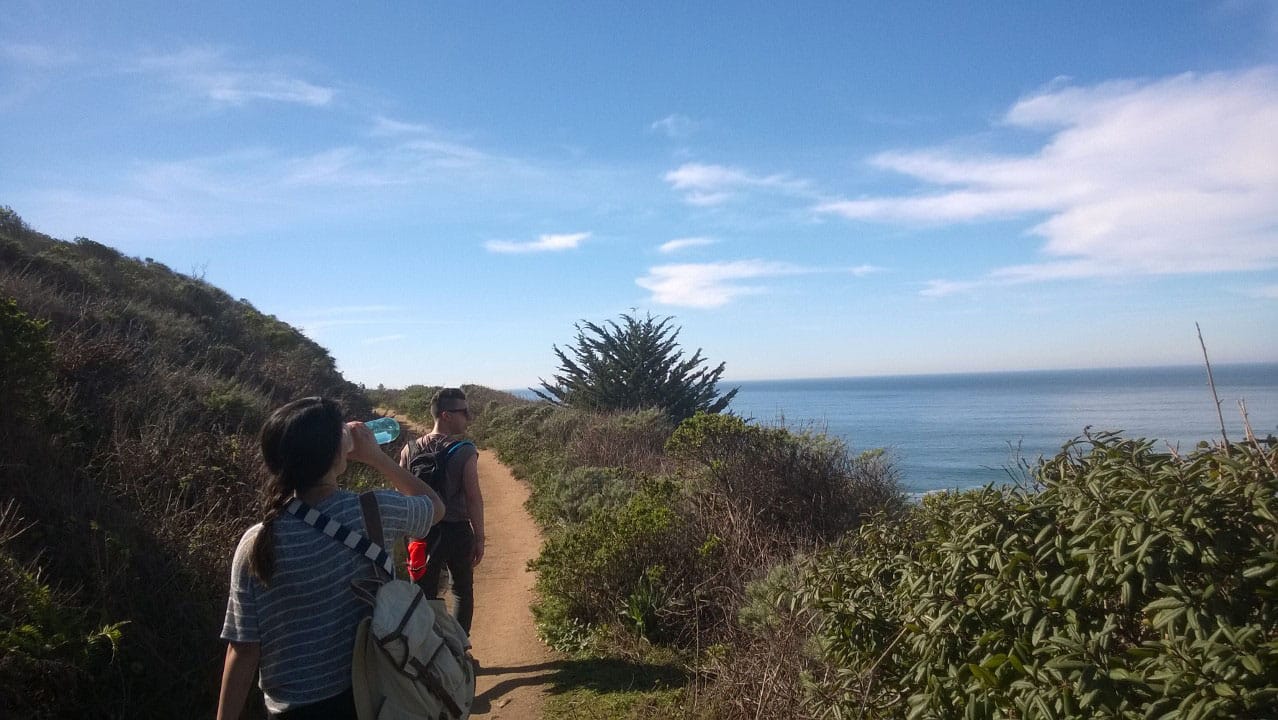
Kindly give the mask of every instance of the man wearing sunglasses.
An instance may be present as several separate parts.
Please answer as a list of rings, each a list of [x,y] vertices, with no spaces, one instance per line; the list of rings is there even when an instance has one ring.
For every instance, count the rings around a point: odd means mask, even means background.
[[[404,446],[399,463],[407,468],[412,457],[421,452],[436,452],[444,461],[444,487],[440,493],[447,509],[443,519],[433,527],[425,540],[424,560],[413,559],[424,550],[410,543],[409,552],[410,571],[428,597],[438,597],[442,571],[446,566],[451,577],[454,613],[459,624],[470,634],[474,603],[473,590],[473,569],[483,559],[485,542],[483,501],[477,471],[477,451],[472,442],[462,440],[471,418],[467,397],[460,388],[445,388],[436,393],[429,404],[435,425],[430,433]],[[420,575],[412,565],[416,562],[424,562],[424,571]]]

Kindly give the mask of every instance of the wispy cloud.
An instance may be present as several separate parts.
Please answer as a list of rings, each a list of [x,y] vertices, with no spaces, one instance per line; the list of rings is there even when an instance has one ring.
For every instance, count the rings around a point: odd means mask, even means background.
[[[1255,297],[1265,299],[1271,299],[1278,300],[1278,285],[1267,285],[1256,288],[1251,294]]]
[[[678,114],[672,114],[650,124],[649,130],[662,133],[671,139],[680,140],[688,138],[700,128],[702,123],[686,116]]]
[[[1278,90],[1278,74],[1273,67],[1240,72],[1184,75],[1150,81],[1111,82],[1089,87],[1053,86],[1014,104],[1002,120],[1009,128],[1050,133],[1038,151],[1021,155],[975,155],[935,150],[885,152],[871,159],[875,166],[916,178],[932,193],[850,199],[820,203],[815,211],[856,220],[938,224],[973,222],[1031,215],[1046,216],[1030,232],[1045,239],[1045,261],[998,268],[974,282],[934,281],[922,294],[940,296],[990,283],[998,284],[1099,276],[1256,270],[1278,266]]]
[[[942,297],[970,291],[981,286],[980,282],[971,282],[940,280],[932,280],[925,283],[925,288],[918,293],[925,297]]]
[[[373,137],[394,137],[398,136],[434,134],[435,130],[432,126],[398,120],[377,115],[373,120],[373,126],[369,132]]]
[[[35,187],[15,192],[9,201],[34,217],[45,216],[56,219],[43,227],[53,233],[82,234],[86,228],[100,228],[106,239],[180,239],[223,237],[281,227],[295,227],[301,217],[321,223],[321,218],[352,217],[439,202],[474,203],[507,202],[570,183],[558,169],[540,166],[521,159],[492,154],[444,138],[413,135],[371,138],[366,132],[352,135],[351,143],[303,154],[288,154],[262,147],[231,150],[222,154],[156,161],[144,158],[105,167],[92,183],[74,177],[56,186]]]
[[[781,174],[765,175],[753,174],[738,168],[720,165],[696,163],[687,163],[665,174],[664,179],[676,190],[682,192],[686,202],[698,206],[710,206],[724,203],[741,191],[753,189],[765,189],[797,194],[808,192],[809,185],[806,181]]]
[[[411,314],[403,306],[383,304],[371,304],[306,308],[286,313],[284,319],[297,327],[310,338],[316,339],[334,328],[393,326],[402,325],[410,321]]]
[[[404,334],[388,334],[390,335],[385,335],[368,338],[361,341],[361,345],[368,345],[381,344],[404,340],[408,338],[408,336]]]
[[[849,273],[856,277],[864,277],[873,274],[883,272],[885,269],[879,266],[868,264],[863,264],[848,269]]]
[[[336,95],[336,90],[295,77],[281,69],[251,62],[232,60],[224,50],[206,46],[186,48],[172,53],[147,55],[133,63],[133,70],[162,78],[182,91],[221,105],[240,106],[256,101],[288,103],[317,107],[329,105]]]
[[[693,247],[709,246],[718,242],[716,238],[702,237],[688,237],[684,238],[679,238],[668,241],[658,247],[659,252],[665,254],[670,254]]]
[[[46,70],[59,68],[74,64],[79,60],[78,54],[71,50],[56,48],[51,46],[31,43],[0,43],[0,60],[29,69]]]
[[[737,297],[765,292],[765,288],[761,285],[742,282],[753,280],[817,272],[817,270],[786,263],[755,259],[723,262],[661,265],[650,268],[647,275],[637,279],[636,284],[652,292],[652,301],[660,304],[699,308],[712,308],[724,306]]]
[[[49,45],[29,43],[0,42],[0,110],[16,107],[35,94],[48,91],[52,81],[59,73],[74,72],[76,65],[82,62],[81,56],[74,51]]]
[[[495,240],[486,242],[484,246],[490,252],[507,254],[563,251],[575,249],[584,241],[590,237],[590,232],[569,234],[541,234],[536,241],[519,242]]]

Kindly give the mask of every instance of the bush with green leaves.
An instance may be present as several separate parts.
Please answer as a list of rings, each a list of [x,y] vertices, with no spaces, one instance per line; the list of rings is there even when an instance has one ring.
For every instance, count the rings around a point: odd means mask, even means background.
[[[651,446],[666,426],[658,413],[593,413],[547,407],[505,409],[493,416],[491,442],[533,486],[529,507],[549,534],[535,565],[541,599],[539,614],[543,636],[554,640],[583,637],[582,629],[613,625],[674,646],[692,648],[725,640],[731,633],[748,584],[775,562],[789,559],[795,552],[815,549],[877,511],[900,511],[905,505],[890,468],[880,454],[850,455],[843,444],[822,436],[791,433],[783,429],[757,427],[733,416],[700,414],[683,422],[668,439],[664,455]],[[665,472],[648,474],[631,470],[634,461],[609,468],[577,465],[583,458],[598,459],[604,445],[640,448],[649,465]],[[583,438],[598,451],[583,453]]]
[[[553,383],[542,380],[540,390],[532,389],[538,396],[552,403],[596,411],[660,409],[677,422],[700,412],[716,413],[726,409],[737,390],[720,395],[717,386],[725,367],[724,362],[713,368],[704,367],[706,362],[699,348],[690,358],[685,356],[678,343],[680,329],[672,325],[673,318],[638,317],[623,313],[619,322],[610,320],[601,324],[585,321],[576,324],[577,335],[567,351],[553,347],[560,364]]]
[[[1278,701],[1278,451],[1274,442],[1200,448],[1186,456],[1155,451],[1155,443],[1101,434],[1072,442],[1036,470],[1040,488],[1009,487],[929,496],[904,520],[869,522],[848,540],[806,562],[806,583],[796,597],[813,615],[819,652],[810,670],[810,713],[816,717],[915,718],[1272,718]]]
[[[22,565],[4,549],[0,547],[0,646],[4,651],[4,659],[0,663],[0,707],[22,718],[55,718],[81,715],[103,692],[111,692],[116,680],[111,673],[126,622],[101,624],[95,621],[96,613],[89,608],[77,607],[43,580],[36,569]],[[14,506],[11,502],[0,514],[0,524],[20,524],[22,519],[13,515]],[[16,528],[5,527],[8,533]]]
[[[20,310],[15,299],[0,297],[0,433],[12,432],[15,424],[23,422],[28,418],[43,414],[47,407],[45,396],[53,382],[53,347],[47,331],[47,322],[41,321]]]
[[[660,611],[681,601],[676,597],[691,566],[697,561],[695,549],[700,536],[676,507],[677,490],[668,482],[646,483],[622,505],[602,508],[578,524],[562,527],[545,538],[540,555],[529,565],[537,574],[536,586],[540,599],[534,609],[543,636],[554,643],[555,637],[564,635],[566,628],[599,626],[619,622],[628,623],[642,635],[654,641],[667,638],[678,629],[660,623]]]
[[[634,474],[620,468],[579,467],[563,473],[554,473],[538,479],[536,492],[531,495],[527,506],[536,521],[544,528],[576,525],[585,521],[598,512],[614,509],[624,505],[635,493],[640,481]]]
[[[879,450],[853,455],[842,441],[821,434],[793,433],[783,428],[758,426],[732,415],[699,414],[683,422],[671,436],[665,448],[684,479],[698,488],[708,503],[723,505],[731,516],[747,518],[771,539],[779,540],[780,557],[831,540],[857,526],[864,516],[883,510],[900,510],[905,501],[890,464]]]
[[[667,415],[655,408],[630,412],[595,413],[569,441],[566,448],[567,459],[570,465],[621,468],[637,473],[658,474],[666,467],[664,447],[675,427]]]

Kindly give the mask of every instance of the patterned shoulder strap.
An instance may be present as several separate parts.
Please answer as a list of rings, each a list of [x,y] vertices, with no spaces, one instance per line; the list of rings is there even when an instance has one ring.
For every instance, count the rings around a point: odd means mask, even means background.
[[[390,577],[394,577],[394,565],[390,554],[380,545],[371,541],[368,537],[337,522],[325,514],[311,507],[296,497],[286,508],[287,512],[293,515],[359,554],[365,557],[384,570]]]

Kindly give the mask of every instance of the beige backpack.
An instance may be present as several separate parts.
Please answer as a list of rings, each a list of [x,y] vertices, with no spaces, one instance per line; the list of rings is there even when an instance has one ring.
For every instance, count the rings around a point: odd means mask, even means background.
[[[427,599],[418,585],[402,580],[391,580],[381,585],[375,596],[373,616],[362,621],[358,629],[354,647],[352,677],[355,702],[360,720],[463,720],[469,717],[475,691],[474,668],[466,653],[469,643],[466,633],[445,608],[443,600]]]

